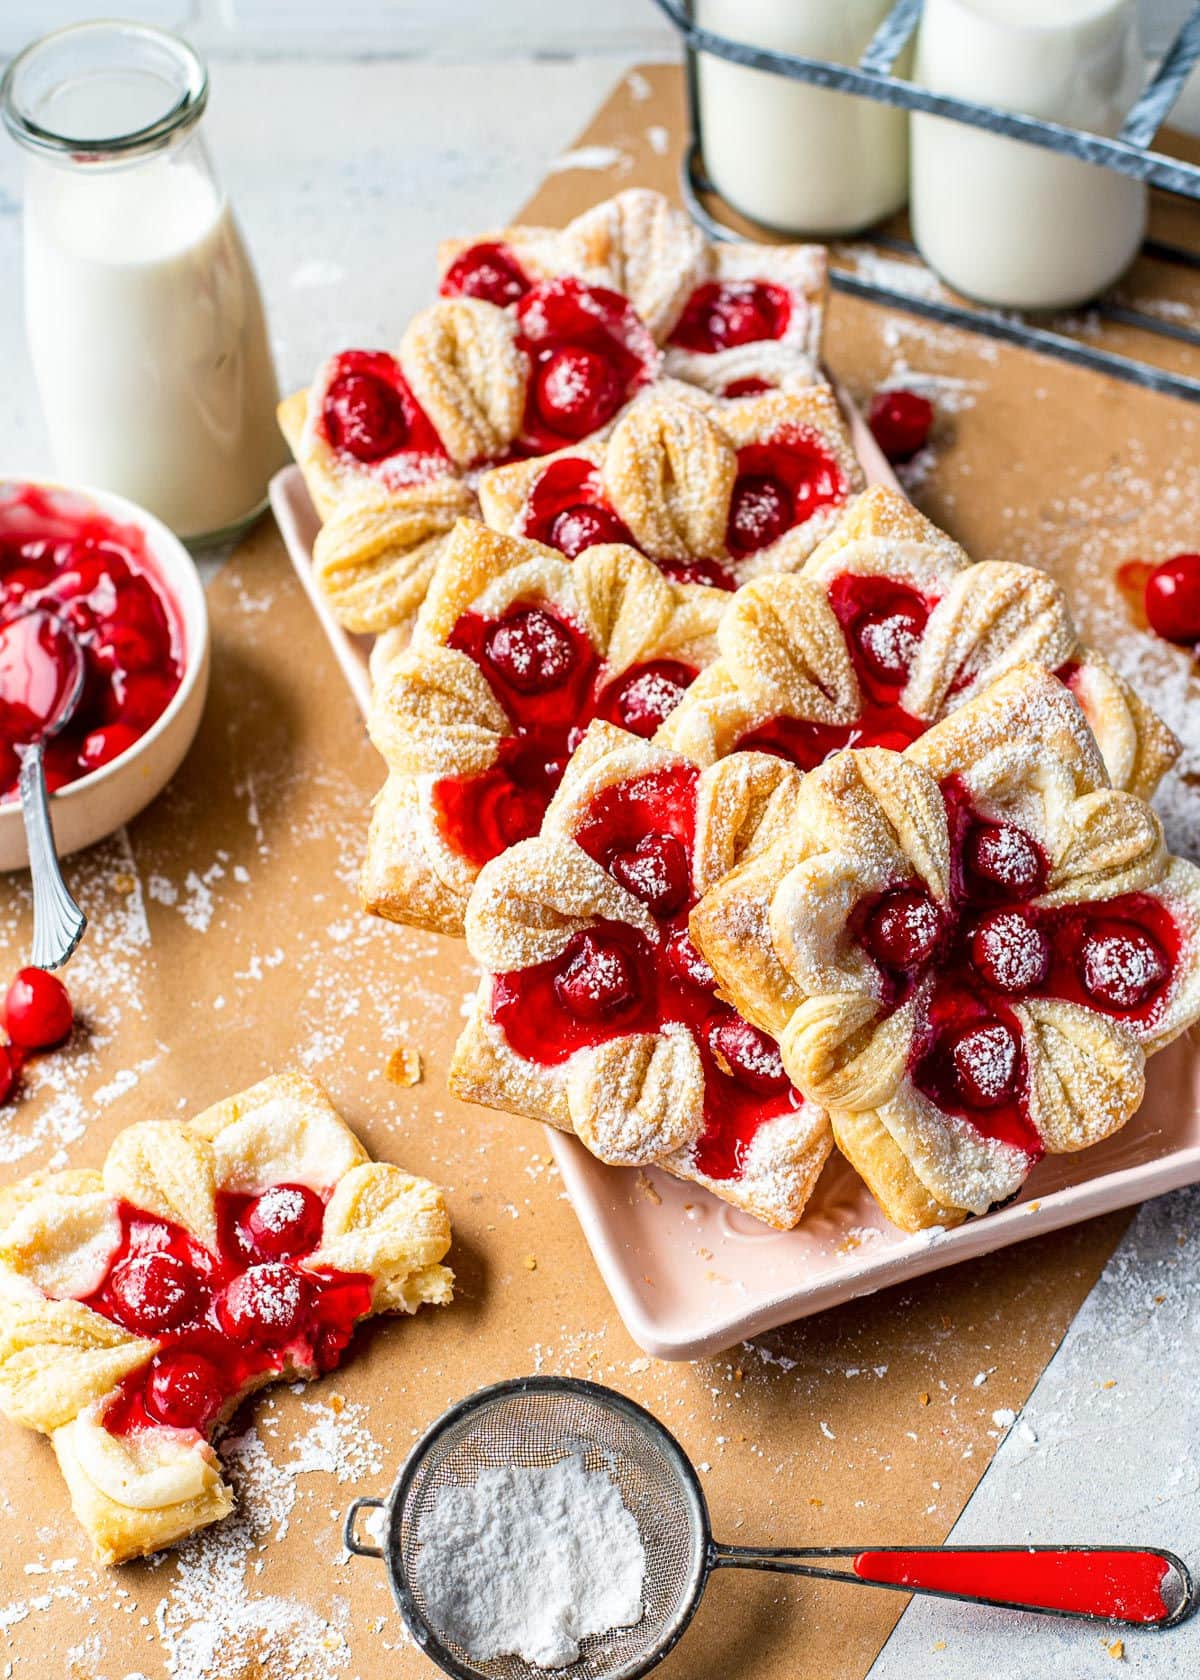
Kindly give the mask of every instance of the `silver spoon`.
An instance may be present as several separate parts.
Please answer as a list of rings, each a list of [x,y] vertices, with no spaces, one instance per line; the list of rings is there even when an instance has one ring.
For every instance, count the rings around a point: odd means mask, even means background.
[[[11,671],[20,692],[30,693],[30,734],[26,740],[15,743],[20,765],[18,781],[34,894],[33,966],[49,970],[61,967],[76,949],[88,923],[65,883],[58,858],[51,821],[44,763],[44,746],[68,724],[79,703],[86,674],[83,652],[71,627],[55,613],[43,607],[33,607],[0,626],[0,697]]]

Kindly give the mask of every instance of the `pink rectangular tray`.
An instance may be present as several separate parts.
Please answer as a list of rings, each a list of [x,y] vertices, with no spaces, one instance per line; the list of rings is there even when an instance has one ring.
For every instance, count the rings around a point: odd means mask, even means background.
[[[778,1325],[902,1281],[1200,1180],[1200,1053],[1184,1038],[1150,1062],[1146,1099],[1135,1119],[1113,1138],[1080,1154],[1048,1157],[1034,1170],[1017,1202],[952,1230],[907,1235],[887,1222],[853,1169],[834,1152],[798,1229],[777,1232],[706,1193],[653,1168],[643,1172],[605,1166],[572,1137],[547,1127],[549,1145],[602,1276],[632,1337],[648,1353],[664,1359],[700,1359]],[[337,624],[313,583],[310,548],[319,525],[298,467],[281,470],[271,485],[271,504],[295,568],[363,713],[369,702],[369,638],[350,635]],[[856,447],[871,482],[895,482],[865,425],[852,413]]]

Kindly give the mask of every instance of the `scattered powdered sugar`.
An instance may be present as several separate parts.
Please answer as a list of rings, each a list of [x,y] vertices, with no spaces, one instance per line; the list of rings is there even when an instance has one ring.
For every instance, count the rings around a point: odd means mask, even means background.
[[[484,1470],[473,1485],[442,1487],[420,1526],[416,1572],[432,1624],[479,1663],[512,1653],[540,1667],[557,1668],[578,1660],[581,1638],[636,1624],[641,1620],[645,1556],[636,1521],[623,1504],[618,1488],[603,1471],[589,1472],[578,1454],[549,1467],[502,1466]]]
[[[632,160],[627,153],[616,147],[593,145],[578,148],[562,154],[549,165],[548,173],[559,173],[574,170],[602,171],[610,169],[619,169],[622,174],[632,168]]]

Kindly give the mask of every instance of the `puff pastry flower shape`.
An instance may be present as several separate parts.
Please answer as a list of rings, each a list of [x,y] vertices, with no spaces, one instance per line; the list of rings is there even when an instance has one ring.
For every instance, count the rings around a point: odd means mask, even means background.
[[[546,458],[499,467],[482,475],[478,491],[484,520],[495,528],[534,538],[570,556],[595,542],[620,541],[636,546],[672,578],[734,589],[759,574],[797,570],[830,531],[849,498],[864,487],[864,479],[832,391],[823,385],[793,395],[775,392],[734,403],[717,403],[681,386],[663,386],[638,399],[608,433]]]
[[[965,553],[895,491],[875,486],[852,502],[797,575],[758,578],[738,592],[717,632],[722,656],[706,669],[665,725],[659,740],[705,765],[735,750],[773,751],[807,772],[841,748],[879,746],[900,750],[946,714],[976,696],[1018,663],[1036,662],[1055,673],[1081,704],[1100,746],[1113,784],[1148,797],[1179,751],[1172,734],[1100,656],[1080,646],[1065,597],[1055,582],[1037,568],[1007,563],[970,563]]]
[[[1080,708],[1065,688],[1037,667],[1019,667],[898,754],[883,748],[842,752],[804,778],[789,828],[773,848],[718,884],[691,917],[692,936],[739,1009],[779,1040],[784,1066],[800,1091],[829,1112],[836,1140],[892,1220],[905,1229],[954,1224],[1013,1195],[1043,1152],[1078,1151],[1111,1135],[1128,1121],[1142,1100],[1144,1060],[1200,1017],[1200,870],[1166,854],[1157,816],[1134,794],[1112,789]]]
[[[311,1377],[337,1366],[357,1322],[374,1313],[450,1301],[453,1275],[440,1263],[450,1244],[450,1227],[440,1190],[396,1167],[373,1161],[318,1087],[302,1075],[273,1076],[184,1123],[168,1120],[133,1124],[117,1135],[102,1169],[38,1174],[0,1193],[0,1408],[10,1419],[50,1437],[76,1513],[101,1564],[115,1564],[169,1545],[226,1515],[234,1503],[209,1439],[245,1395],[272,1380]]]
[[[383,638],[376,646],[370,735],[388,764],[389,777],[375,804],[359,894],[365,909],[388,919],[461,935],[466,900],[480,867],[507,846],[536,834],[571,753],[593,717],[605,718],[642,737],[652,735],[716,648],[715,629],[729,596],[708,587],[670,583],[642,556],[617,544],[590,548],[572,563],[540,544],[499,534],[466,519],[456,527],[437,567],[410,646],[396,656]]]
[[[703,890],[767,842],[785,820],[797,795],[798,772],[767,755],[737,755],[703,771],[683,759],[597,720],[573,756],[538,837],[517,844],[481,870],[465,917],[468,945],[485,972],[451,1068],[450,1086],[458,1096],[546,1121],[574,1133],[605,1163],[661,1167],[784,1229],[797,1222],[831,1146],[825,1117],[792,1087],[773,1043],[718,996],[712,974],[687,937],[687,914]]]
[[[540,281],[567,273],[625,294],[666,352],[666,372],[719,396],[738,397],[769,388],[795,389],[818,381],[828,259],[823,246],[714,243],[705,239],[689,216],[653,190],[632,188],[598,204],[560,229],[520,226],[497,230],[470,240],[445,241],[439,251],[443,295],[481,298],[505,308],[514,306]]]
[[[341,623],[351,631],[377,633],[410,620],[421,600],[442,539],[458,517],[476,509],[467,474],[484,463],[517,454],[545,453],[606,425],[637,390],[657,376],[661,356],[648,331],[623,295],[566,276],[531,289],[513,312],[471,297],[443,298],[412,319],[395,357],[383,351],[347,350],[327,360],[309,391],[297,393],[280,405],[279,420],[323,522],[313,548],[316,582]]]

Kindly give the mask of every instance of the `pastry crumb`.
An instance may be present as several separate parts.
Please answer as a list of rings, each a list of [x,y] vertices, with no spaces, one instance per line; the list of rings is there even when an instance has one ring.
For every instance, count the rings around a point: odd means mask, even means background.
[[[1124,1640],[1118,1639],[1109,1644],[1106,1648],[1108,1656],[1115,1660],[1124,1660],[1125,1654]]]
[[[1116,1379],[1108,1379],[1101,1385],[1104,1390],[1110,1390],[1116,1386]]]
[[[946,1641],[942,1640],[935,1641],[930,1649],[935,1652],[945,1651],[946,1647]]]
[[[536,1256],[529,1254],[524,1257],[523,1262],[524,1267],[531,1272],[537,1269],[537,1261]]]
[[[411,1087],[421,1082],[422,1074],[422,1066],[420,1053],[406,1046],[398,1046],[391,1051],[385,1066],[385,1075],[390,1082],[400,1087]]]
[[[656,1187],[643,1171],[638,1173],[637,1186],[640,1192],[655,1205],[661,1205],[662,1198]]]
[[[120,896],[128,896],[133,893],[137,885],[136,878],[127,872],[122,872],[115,875],[112,882],[113,888]]]
[[[337,1415],[342,1413],[346,1403],[344,1397],[339,1393],[335,1392],[329,1395],[328,1402],[329,1410]]]
[[[922,1391],[918,1397],[918,1402],[923,1408],[930,1404],[931,1397],[929,1392]]]

